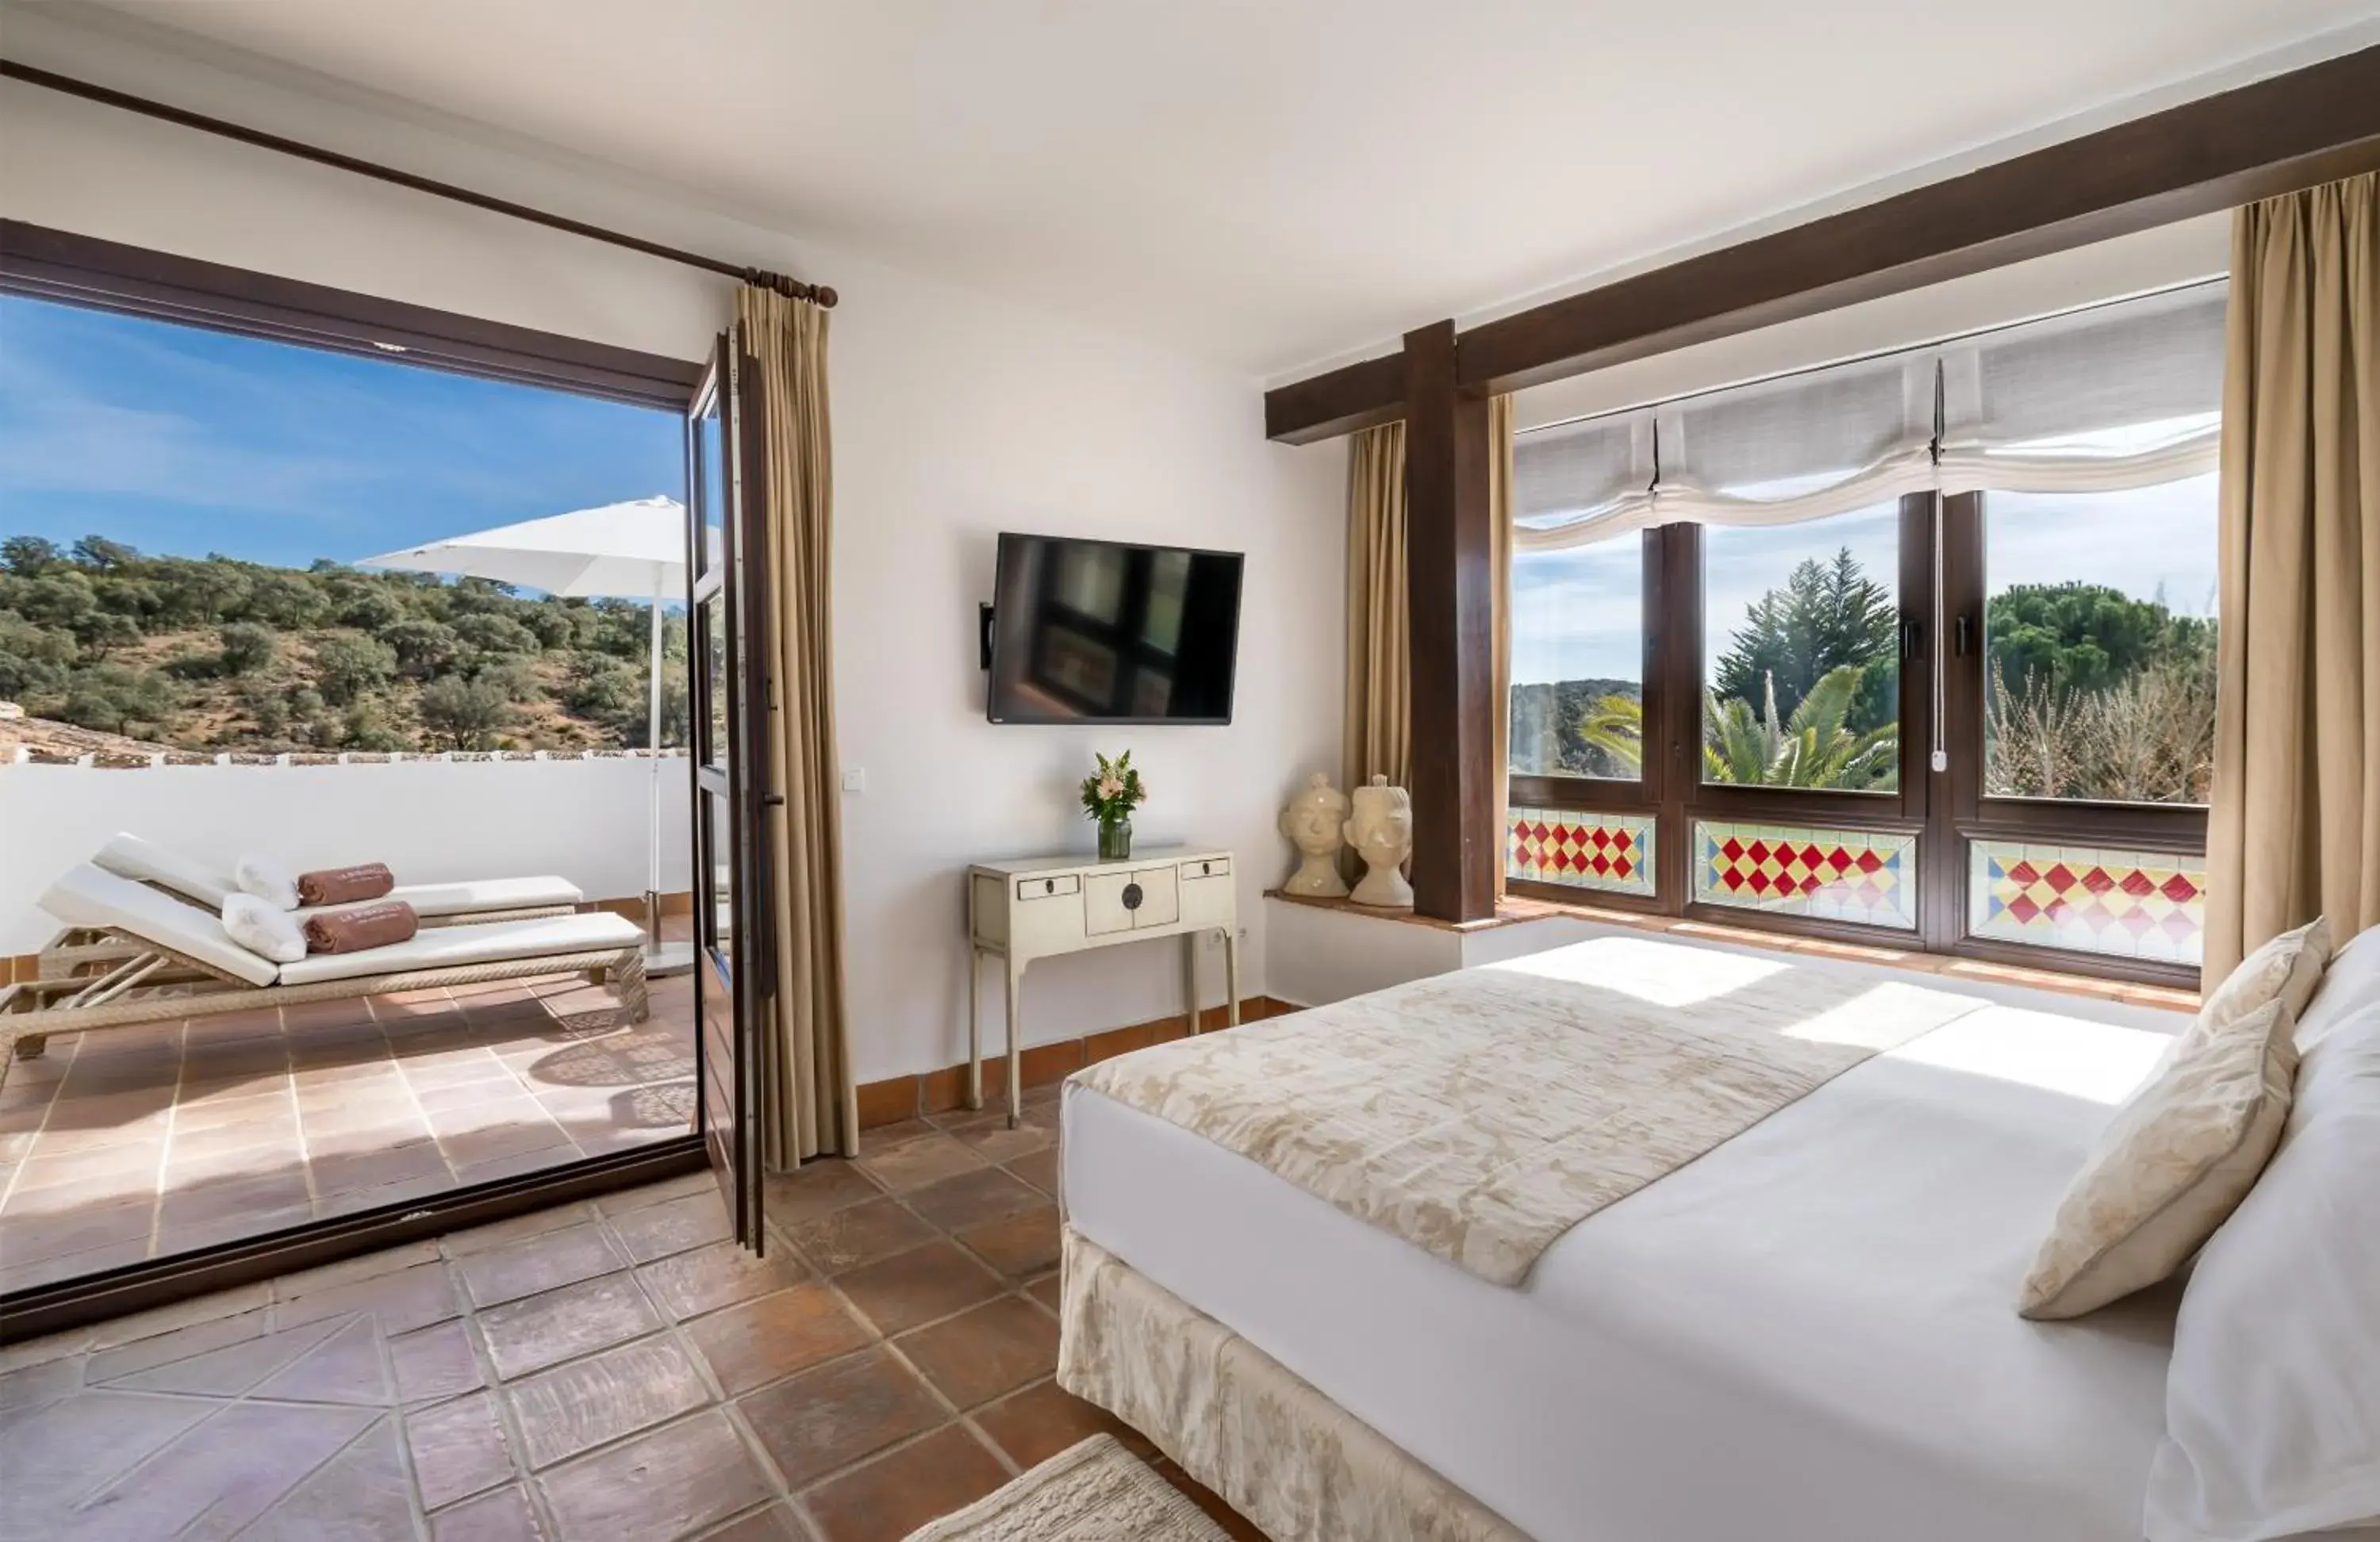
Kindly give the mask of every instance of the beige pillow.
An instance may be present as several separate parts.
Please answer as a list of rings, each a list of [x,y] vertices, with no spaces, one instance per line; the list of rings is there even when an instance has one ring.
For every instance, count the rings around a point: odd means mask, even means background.
[[[2332,954],[2332,930],[2326,916],[2305,926],[2278,935],[2252,952],[2204,1001],[2198,1020],[2219,1026],[2237,1019],[2277,999],[2284,1002],[2292,1019],[2303,1016]]]
[[[2277,998],[2227,1022],[2205,1013],[2180,1038],[2167,1064],[2120,1109],[2068,1190],[2022,1287],[2019,1311],[2028,1318],[2078,1317],[2168,1277],[2207,1240],[2248,1194],[2277,1145],[2289,1111],[2297,1060],[2293,1016],[2285,999]]]

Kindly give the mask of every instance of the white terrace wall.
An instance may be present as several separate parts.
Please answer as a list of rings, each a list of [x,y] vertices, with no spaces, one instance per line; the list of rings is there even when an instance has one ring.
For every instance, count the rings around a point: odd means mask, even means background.
[[[296,869],[382,860],[408,883],[475,877],[559,874],[594,899],[636,897],[646,888],[649,811],[656,764],[662,779],[664,890],[690,887],[689,802],[686,759],[613,757],[551,759],[409,758],[380,763],[153,765],[121,769],[92,765],[0,764],[0,959],[39,951],[57,929],[36,904],[48,883],[122,830],[229,869],[244,853],[269,854]]]

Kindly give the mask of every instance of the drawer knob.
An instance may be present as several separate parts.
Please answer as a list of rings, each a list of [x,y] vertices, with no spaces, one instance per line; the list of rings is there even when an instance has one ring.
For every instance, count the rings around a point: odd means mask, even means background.
[[[1123,891],[1121,895],[1122,903],[1127,910],[1137,910],[1142,905],[1144,898],[1144,892],[1137,883],[1128,883]]]
[[[1207,875],[1211,873],[1211,863],[1206,862],[1202,862],[1201,867],[1202,875]]]
[[[1044,883],[1045,893],[1054,893],[1054,879],[1045,879]]]

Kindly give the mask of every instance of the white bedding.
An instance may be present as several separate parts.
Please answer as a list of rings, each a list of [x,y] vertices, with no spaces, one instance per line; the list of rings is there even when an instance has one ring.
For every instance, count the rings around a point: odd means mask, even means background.
[[[2155,1291],[2073,1324],[2027,1323],[2014,1314],[2017,1283],[2065,1184],[2113,1108],[2149,1070],[2178,1017],[2025,992],[1978,990],[1999,1003],[1861,1065],[1680,1171],[1599,1212],[1552,1245],[1522,1288],[1490,1285],[1176,1127],[1073,1086],[1065,1098],[1064,1189],[1070,1221],[1094,1241],[1230,1329],[1541,1542],[2137,1542],[2146,1474],[2159,1435],[2174,1293]]]

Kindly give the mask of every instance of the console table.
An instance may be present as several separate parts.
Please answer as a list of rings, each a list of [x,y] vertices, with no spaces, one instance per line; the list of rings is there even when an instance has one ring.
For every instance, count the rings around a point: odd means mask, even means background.
[[[1124,861],[1104,862],[1075,855],[974,864],[969,869],[968,918],[970,940],[968,1107],[982,1107],[982,1052],[979,998],[980,964],[985,953],[1000,955],[1006,963],[1008,1124],[1018,1123],[1021,1092],[1020,1004],[1024,972],[1032,960],[1132,941],[1181,937],[1190,1031],[1197,1032],[1196,946],[1199,933],[1219,929],[1223,933],[1229,1024],[1239,1025],[1236,888],[1230,851],[1180,846],[1146,850]]]

